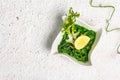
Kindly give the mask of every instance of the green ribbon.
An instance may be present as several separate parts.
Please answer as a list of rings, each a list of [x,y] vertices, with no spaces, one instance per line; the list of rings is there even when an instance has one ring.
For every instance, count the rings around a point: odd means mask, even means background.
[[[112,12],[109,18],[106,23],[107,23],[106,26],[106,32],[112,32],[110,31],[120,30],[120,28],[117,28],[109,29],[110,22],[109,22],[112,18],[114,14],[115,10],[115,7],[110,5],[104,6],[101,5],[97,6],[93,5],[93,0],[90,0],[89,3],[91,7],[100,8],[111,8],[112,10]],[[120,55],[119,47],[120,49],[120,43],[119,46],[117,48],[117,53],[119,53]]]

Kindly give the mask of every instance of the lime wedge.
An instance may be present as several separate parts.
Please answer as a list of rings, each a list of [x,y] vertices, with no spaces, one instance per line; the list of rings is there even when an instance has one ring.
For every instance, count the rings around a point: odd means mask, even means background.
[[[87,45],[90,40],[90,38],[88,36],[82,35],[80,36],[76,39],[74,43],[75,47],[75,48],[79,50],[83,48]]]

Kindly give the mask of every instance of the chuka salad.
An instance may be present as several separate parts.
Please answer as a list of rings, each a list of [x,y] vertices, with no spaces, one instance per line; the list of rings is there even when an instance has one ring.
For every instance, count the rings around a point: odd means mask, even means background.
[[[76,17],[77,19],[80,15],[80,14],[76,12],[75,13],[71,7],[69,10],[69,12],[63,21],[63,23],[61,27],[62,27],[62,31],[61,29],[63,35],[61,36],[63,36],[61,41],[59,45],[58,46],[58,52],[62,54],[66,54],[72,57],[78,61],[86,63],[89,60],[88,57],[89,52],[91,49],[96,37],[96,32],[92,30],[90,30],[86,28],[85,27],[80,25],[81,24],[76,24]]]

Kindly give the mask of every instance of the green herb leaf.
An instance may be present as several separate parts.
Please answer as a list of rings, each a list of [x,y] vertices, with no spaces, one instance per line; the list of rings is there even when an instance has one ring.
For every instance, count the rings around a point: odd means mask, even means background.
[[[72,35],[73,36],[75,32],[74,28],[75,26],[76,18],[77,18],[81,15],[78,13],[73,11],[72,6],[69,10],[69,13],[68,14],[65,18],[63,22],[62,29],[63,34],[65,32]]]

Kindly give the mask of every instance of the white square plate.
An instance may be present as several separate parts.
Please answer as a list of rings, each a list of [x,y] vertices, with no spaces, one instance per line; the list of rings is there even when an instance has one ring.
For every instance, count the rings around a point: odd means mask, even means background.
[[[94,30],[96,33],[96,37],[95,41],[92,46],[91,50],[89,52],[89,56],[88,54],[89,61],[87,63],[79,62],[81,61],[78,62],[77,60],[70,56],[65,54],[60,54],[58,55],[62,55],[68,58],[70,58],[68,59],[78,63],[85,65],[91,65],[91,60],[90,56],[92,52],[97,45],[98,42],[103,34],[103,30],[104,29],[100,28],[93,27],[89,25],[85,22],[79,19],[77,19],[76,22],[76,24],[78,24],[85,27],[86,28],[90,30]],[[59,33],[54,41],[52,45],[51,52],[51,54],[55,54],[58,53],[58,45],[59,45],[62,38],[62,32],[59,32]],[[62,18],[64,21],[65,16],[63,16]]]

